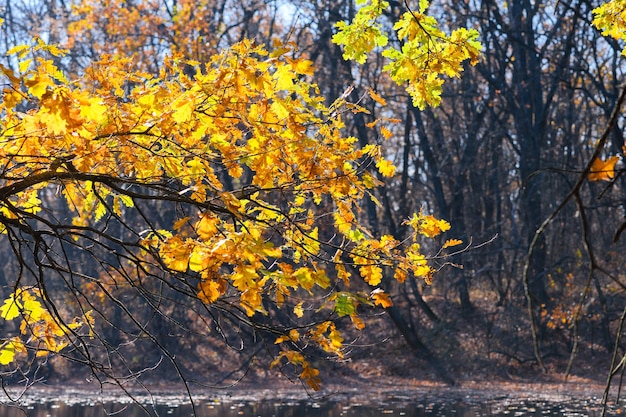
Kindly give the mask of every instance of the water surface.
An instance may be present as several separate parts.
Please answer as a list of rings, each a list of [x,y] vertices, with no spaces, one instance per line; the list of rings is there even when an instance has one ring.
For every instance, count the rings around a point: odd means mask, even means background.
[[[375,404],[345,401],[316,401],[310,400],[288,401],[230,401],[205,399],[196,401],[195,409],[197,417],[377,417],[381,416],[388,417],[398,416],[407,417],[461,417],[518,416],[601,417],[601,408],[597,398],[579,400],[555,401],[511,399],[476,400],[468,397],[464,400],[438,401],[427,400],[422,402],[403,399],[393,399]],[[171,397],[156,397],[141,405],[130,402],[113,402],[99,403],[74,397],[69,401],[56,401],[49,398],[23,398],[21,406],[0,405],[0,417],[106,417],[110,416],[129,417],[152,416],[175,417],[189,417],[193,415],[193,408],[181,398]],[[606,415],[611,417],[622,415],[622,409],[613,406]]]

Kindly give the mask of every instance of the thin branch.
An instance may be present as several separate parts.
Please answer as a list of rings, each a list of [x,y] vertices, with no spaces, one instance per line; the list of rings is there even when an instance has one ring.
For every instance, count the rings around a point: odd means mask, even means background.
[[[569,202],[574,197],[579,193],[590,171],[594,161],[599,157],[620,115],[623,104],[626,99],[626,83],[622,88],[619,98],[616,102],[610,118],[601,137],[597,143],[593,154],[573,187],[551,214],[547,217],[536,231],[534,236],[529,246],[522,276],[525,296],[527,301],[527,308],[530,321],[535,356],[541,369],[546,373],[547,369],[542,358],[540,350],[540,344],[536,321],[534,314],[533,300],[530,291],[528,274],[531,261],[540,238],[557,215]]]

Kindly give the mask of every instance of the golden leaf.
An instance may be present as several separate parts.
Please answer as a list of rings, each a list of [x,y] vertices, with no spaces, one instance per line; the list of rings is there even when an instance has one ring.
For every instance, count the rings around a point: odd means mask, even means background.
[[[215,302],[226,290],[226,283],[222,280],[205,279],[200,282],[198,292],[198,298],[204,302],[208,304]]]
[[[386,106],[386,100],[371,89],[369,89],[368,92],[371,98],[376,102],[382,106]]]
[[[378,288],[371,292],[371,297],[374,302],[375,305],[379,305],[384,308],[387,308],[392,306],[393,304],[388,294],[383,291],[382,289]]]
[[[175,230],[179,230],[189,221],[190,217],[187,216],[178,220],[174,223],[173,228]]]
[[[386,159],[382,158],[381,158],[376,162],[376,166],[381,174],[386,177],[391,177],[394,175],[396,168],[391,162]]]
[[[295,75],[292,70],[288,66],[284,65],[280,65],[277,69],[273,76],[276,81],[276,90],[292,90],[294,86],[294,77]]]
[[[619,156],[613,156],[604,161],[599,158],[595,159],[592,164],[588,176],[588,181],[611,181],[615,176],[615,166],[619,160]]]
[[[355,314],[351,314],[353,315],[350,315],[351,320],[356,329],[361,330],[364,328],[365,328],[365,324],[362,319]]]
[[[373,286],[380,284],[382,277],[382,270],[379,266],[373,265],[367,265],[359,268],[359,273],[364,279],[367,283]]]
[[[299,302],[293,309],[294,314],[299,318],[302,318],[304,314],[303,307],[303,302]]]
[[[18,352],[25,352],[26,350],[22,342],[14,338],[14,339],[5,343],[0,349],[0,365],[7,365],[14,361],[15,355]]]
[[[433,215],[428,215],[423,217],[420,225],[419,232],[424,235],[428,237],[433,237],[438,235],[450,229],[450,225],[446,220],[436,219]]]
[[[450,239],[446,241],[443,246],[444,249],[450,247],[456,246],[462,244],[463,242],[462,240],[454,239]]]
[[[3,305],[0,308],[0,316],[6,320],[12,320],[20,315],[20,311],[22,307],[15,298],[17,298],[13,293],[9,298],[5,300]]]
[[[221,198],[225,205],[227,210],[234,215],[239,218],[241,217],[240,211],[242,204],[240,200],[235,197],[232,193],[225,191],[220,194],[220,198]]]
[[[218,231],[217,225],[219,224],[220,220],[209,212],[203,214],[201,219],[195,224],[196,232],[202,240],[208,240],[215,235]]]
[[[316,391],[320,389],[320,385],[321,381],[319,377],[319,370],[312,367],[305,361],[303,366],[303,370],[300,375],[300,378],[311,388]]]
[[[393,135],[393,134],[389,129],[384,126],[382,126],[381,129],[381,133],[385,139],[388,139],[392,137]]]

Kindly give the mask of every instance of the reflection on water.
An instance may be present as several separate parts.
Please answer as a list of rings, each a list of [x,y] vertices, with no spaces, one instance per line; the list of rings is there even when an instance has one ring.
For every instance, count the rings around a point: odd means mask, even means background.
[[[415,403],[396,401],[377,405],[353,404],[329,401],[325,402],[302,401],[288,402],[265,401],[253,402],[235,402],[199,401],[196,405],[196,416],[201,417],[376,417],[382,416],[425,417],[470,417],[503,416],[512,417],[523,416],[598,417],[602,414],[597,400],[561,403],[540,401],[531,402],[508,399],[478,402],[435,402]],[[112,416],[127,417],[152,416],[175,417],[188,417],[193,415],[191,405],[175,402],[153,405],[140,406],[132,403],[82,404],[69,404],[61,402],[27,403],[21,407],[4,405],[0,406],[0,417],[105,417]],[[606,416],[619,416],[622,410],[614,408]]]

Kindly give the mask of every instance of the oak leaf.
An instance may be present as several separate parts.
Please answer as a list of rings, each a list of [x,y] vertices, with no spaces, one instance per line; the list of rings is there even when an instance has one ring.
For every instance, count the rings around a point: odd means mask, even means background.
[[[371,297],[374,302],[375,305],[379,305],[384,308],[387,308],[392,306],[393,304],[389,296],[389,294],[385,293],[382,289],[378,288],[371,292]]]

